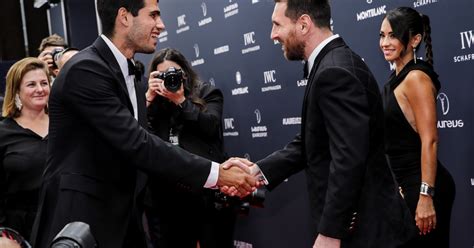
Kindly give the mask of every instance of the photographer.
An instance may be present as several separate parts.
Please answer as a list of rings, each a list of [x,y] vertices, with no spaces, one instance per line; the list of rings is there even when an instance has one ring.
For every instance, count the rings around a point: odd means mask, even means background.
[[[150,64],[150,72],[146,97],[148,109],[148,116],[152,131],[164,140],[181,147],[190,152],[217,162],[223,162],[226,158],[222,143],[222,122],[223,96],[220,90],[207,83],[199,81],[196,73],[182,54],[174,49],[167,48],[157,52]],[[166,182],[166,178],[150,178],[149,186],[152,198],[152,206],[146,212],[148,218],[151,240],[155,247],[169,247],[196,248],[198,241],[201,248],[208,248],[213,247],[220,248],[233,247],[233,232],[235,220],[235,215],[231,208],[215,208],[214,192],[207,190],[199,195],[187,193],[185,189],[175,188],[170,188]]]
[[[49,70],[49,75],[53,80],[59,72],[58,66],[56,64],[54,60],[54,56],[58,53],[60,53],[69,46],[61,36],[54,34],[43,39],[38,49],[40,53],[38,56],[39,59],[47,63]]]

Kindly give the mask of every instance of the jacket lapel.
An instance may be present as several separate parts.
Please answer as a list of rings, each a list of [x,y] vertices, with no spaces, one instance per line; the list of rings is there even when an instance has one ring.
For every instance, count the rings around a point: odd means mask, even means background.
[[[113,73],[113,75],[115,78],[126,97],[124,97],[128,108],[129,108],[133,116],[133,108],[132,104],[130,100],[129,94],[127,89],[125,80],[119,65],[115,57],[110,49],[105,42],[101,37],[98,37],[93,44],[93,47],[97,48],[98,54],[105,62]]]
[[[306,87],[303,101],[302,112],[302,118],[301,135],[303,141],[305,138],[305,123],[307,107],[307,99],[311,88],[314,82],[313,81],[319,66],[322,60],[329,52],[338,47],[344,46],[346,45],[342,38],[341,39],[340,37],[333,40],[326,45],[317,56],[314,61],[313,66],[311,69],[310,74],[308,79],[308,83]]]

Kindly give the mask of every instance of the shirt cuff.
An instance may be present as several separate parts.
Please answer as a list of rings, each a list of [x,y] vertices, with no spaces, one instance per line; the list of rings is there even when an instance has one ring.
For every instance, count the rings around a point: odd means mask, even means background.
[[[217,188],[217,182],[219,175],[219,164],[215,162],[212,162],[211,164],[211,168],[210,173],[204,186],[204,188],[209,188],[213,189]]]
[[[258,177],[258,180],[264,183],[264,185],[268,185],[269,183],[267,179],[256,163],[251,169],[251,174]]]

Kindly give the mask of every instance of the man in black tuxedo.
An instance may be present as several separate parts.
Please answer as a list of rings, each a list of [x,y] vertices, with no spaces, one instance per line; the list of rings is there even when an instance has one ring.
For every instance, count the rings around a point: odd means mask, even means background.
[[[412,220],[400,194],[384,155],[383,136],[383,114],[381,97],[377,83],[369,69],[358,55],[353,52],[338,35],[333,35],[330,26],[330,7],[327,0],[276,0],[272,20],[273,24],[271,38],[278,41],[282,44],[284,55],[288,60],[306,60],[310,71],[303,102],[301,133],[283,149],[272,154],[257,163],[268,183],[267,187],[271,190],[291,175],[303,169],[306,171],[314,237],[314,247],[320,248],[345,247],[396,247],[408,239],[414,229],[410,229]]]
[[[122,1],[110,0],[97,0],[97,6],[102,26],[103,34],[89,47],[75,55],[63,68],[55,83],[50,96],[49,109],[50,122],[47,165],[44,177],[38,214],[34,227],[32,240],[37,248],[48,247],[55,235],[68,223],[75,221],[81,221],[90,225],[92,234],[101,248],[146,247],[141,221],[142,211],[140,199],[146,179],[142,173],[152,175],[156,178],[166,177],[167,181],[189,191],[198,191],[203,188],[227,185],[238,186],[242,194],[250,192],[256,184],[256,179],[236,167],[233,171],[223,170],[222,165],[248,163],[248,161],[236,159],[228,160],[221,165],[191,154],[177,147],[173,146],[150,134],[142,127],[146,125],[146,118],[144,92],[136,84],[132,58],[136,52],[149,53],[154,52],[159,34],[165,28],[160,16],[157,0],[126,0]]]

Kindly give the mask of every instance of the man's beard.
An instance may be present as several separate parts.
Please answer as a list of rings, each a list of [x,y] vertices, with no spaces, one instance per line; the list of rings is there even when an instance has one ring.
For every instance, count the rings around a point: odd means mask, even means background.
[[[295,36],[293,32],[289,37],[289,38],[285,45],[286,56],[285,56],[288,60],[292,61],[297,60],[303,60],[304,58],[304,53],[305,47],[304,42],[298,41]]]

